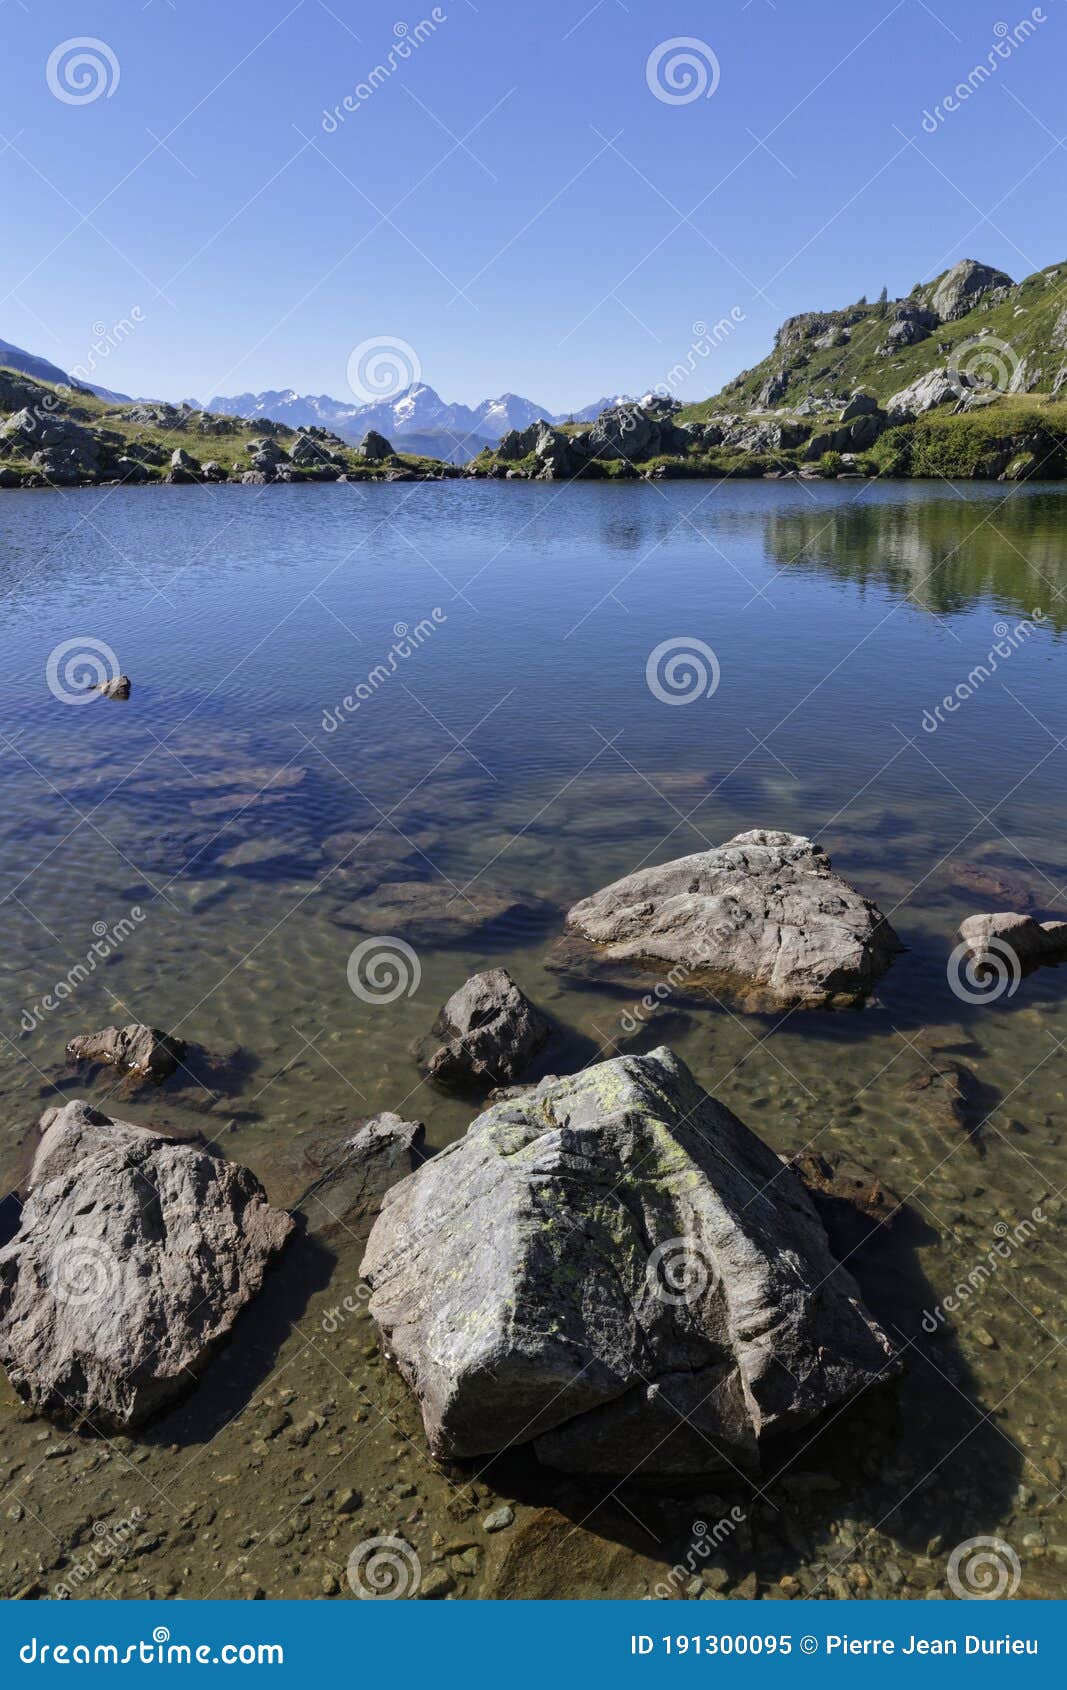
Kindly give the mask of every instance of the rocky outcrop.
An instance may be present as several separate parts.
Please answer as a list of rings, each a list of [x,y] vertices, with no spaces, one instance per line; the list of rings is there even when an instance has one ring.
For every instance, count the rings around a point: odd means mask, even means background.
[[[946,272],[930,293],[930,306],[941,321],[952,321],[967,315],[981,299],[989,303],[999,303],[1015,285],[1009,275],[991,267],[966,258]]]
[[[386,1192],[415,1169],[423,1159],[425,1129],[421,1122],[409,1122],[393,1112],[385,1112],[357,1123],[347,1135],[329,1145],[316,1147],[309,1158],[322,1170],[296,1204],[314,1230],[327,1234],[339,1229],[348,1230],[378,1215]]]
[[[112,1026],[95,1033],[77,1036],[68,1043],[66,1053],[69,1061],[76,1064],[97,1063],[109,1065],[159,1083],[168,1078],[185,1058],[187,1046],[184,1041],[142,1024],[129,1024],[121,1028]]]
[[[753,1008],[760,1004],[836,1007],[862,1002],[902,947],[879,909],[835,874],[823,849],[801,835],[758,830],[738,835],[720,847],[632,874],[571,907],[566,926],[596,947],[601,959],[620,964],[655,965],[677,972],[686,988],[750,992]]]
[[[270,1206],[260,1185],[250,1171],[193,1146],[103,1115],[78,1101],[48,1116],[35,1158],[18,1232],[0,1254],[0,1358],[17,1393],[37,1411],[102,1432],[129,1431],[178,1396],[230,1332],[238,1315],[262,1284],[267,1268],[294,1228],[290,1216]]]
[[[906,301],[899,304],[887,331],[884,352],[891,354],[903,348],[918,344],[927,339],[940,320],[937,313]]]
[[[471,1082],[488,1087],[506,1086],[520,1079],[549,1035],[549,1023],[504,969],[494,969],[472,976],[448,999],[436,1018],[430,1038],[419,1047],[419,1061],[427,1077],[443,1085],[460,1086]]]
[[[861,390],[856,390],[840,413],[839,420],[842,424],[851,422],[858,418],[876,414],[879,410],[878,401],[871,393]]]
[[[458,1141],[388,1192],[361,1267],[372,1287],[370,1311],[418,1400],[431,1449],[437,1456],[481,1456],[530,1441],[543,1463],[573,1472],[659,1479],[758,1465],[761,1443],[775,1432],[801,1425],[895,1370],[894,1354],[847,1272],[834,1261],[811,1200],[796,1176],[731,1113],[704,1093],[681,1062],[664,1047],[647,1056],[616,1058],[485,1112]]]

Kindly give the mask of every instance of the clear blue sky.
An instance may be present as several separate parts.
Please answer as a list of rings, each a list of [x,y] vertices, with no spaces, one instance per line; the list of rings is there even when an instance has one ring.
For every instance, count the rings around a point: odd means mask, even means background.
[[[439,22],[332,134],[321,121],[385,59],[397,36],[433,13],[423,0],[147,0],[0,0],[0,189],[3,211],[0,335],[69,367],[84,360],[95,330],[140,312],[144,318],[95,378],[122,390],[173,397],[288,386],[345,397],[348,353],[368,337],[401,337],[416,350],[424,380],[467,404],[509,389],[557,410],[618,390],[643,391],[689,353],[695,322],[713,323],[736,307],[745,319],[679,396],[699,398],[766,353],[778,320],[794,311],[910,287],[963,256],[982,257],[1018,277],[1067,255],[1063,210],[1067,155],[1059,144],[1067,23],[1062,0],[1043,0],[1044,21],[932,135],[922,120],[1031,8],[1024,0],[720,0],[715,6],[688,0],[443,0]],[[693,36],[713,50],[720,75],[714,96],[670,105],[649,91],[645,65],[659,42]],[[55,97],[45,71],[58,44],[86,34],[106,42],[120,69],[114,93],[77,105]]]

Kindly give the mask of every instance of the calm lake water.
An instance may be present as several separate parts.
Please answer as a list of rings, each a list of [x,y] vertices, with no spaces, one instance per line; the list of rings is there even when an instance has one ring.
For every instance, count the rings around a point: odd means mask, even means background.
[[[344,1595],[348,1553],[375,1533],[401,1534],[456,1595],[644,1595],[731,1506],[742,1511],[714,1559],[721,1588],[903,1596],[946,1590],[946,1558],[959,1542],[995,1533],[1019,1556],[1022,1595],[1064,1593],[1062,1217],[1066,970],[1043,970],[994,1003],[961,1002],[945,970],[959,920],[976,910],[1018,907],[1067,916],[1067,650],[1067,495],[1055,488],[750,482],[567,486],[467,483],[374,486],[116,489],[0,496],[0,888],[5,918],[0,1015],[0,1159],[14,1184],[32,1122],[48,1103],[83,1094],[132,1119],[197,1127],[258,1172],[276,1202],[293,1202],[312,1176],[309,1148],[386,1107],[424,1122],[435,1147],[465,1131],[473,1109],[422,1084],[409,1050],[448,995],[476,968],[502,963],[569,1031],[580,1060],[669,1041],[706,1086],[778,1150],[843,1149],[909,1199],[908,1219],[851,1265],[909,1359],[904,1382],[798,1443],[760,1491],[673,1496],[560,1483],[515,1460],[477,1476],[429,1464],[408,1393],[377,1358],[362,1307],[336,1313],[358,1284],[352,1241],[310,1241],[268,1288],[253,1321],[188,1401],[139,1440],[84,1440],[25,1417],[2,1385],[2,1592],[49,1594],[135,1513],[134,1528],[94,1563],[74,1594]],[[583,986],[546,966],[567,905],[632,868],[699,850],[757,825],[817,836],[841,872],[882,906],[908,948],[865,1013],[752,1018],[672,999],[631,1042],[621,1028],[635,995]],[[134,1018],[167,1027],[231,1060],[208,1083],[132,1097],[70,1075],[62,1053],[73,1034]],[[51,655],[105,644],[134,683],[131,701],[69,705]],[[369,938],[407,937],[410,996],[351,990],[350,954]],[[645,670],[664,641],[698,652],[714,691],[679,704],[694,671]],[[1033,1224],[944,1320],[943,1298],[1028,1217]],[[122,941],[51,1008],[56,986],[118,929]],[[479,1520],[502,1499],[516,1507],[516,1524],[489,1539]]]

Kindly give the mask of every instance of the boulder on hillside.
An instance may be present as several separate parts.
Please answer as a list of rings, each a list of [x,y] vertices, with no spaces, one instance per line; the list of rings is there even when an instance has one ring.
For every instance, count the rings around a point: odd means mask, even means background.
[[[914,421],[918,417],[943,404],[960,399],[961,390],[970,385],[964,371],[951,372],[944,366],[929,372],[892,396],[885,405],[890,424],[894,426]]]
[[[933,290],[930,299],[931,307],[942,321],[951,321],[967,315],[979,301],[993,295],[1002,297],[1015,286],[1011,277],[1004,272],[970,259],[966,259],[959,262],[944,275]]]
[[[419,1403],[430,1447],[437,1457],[483,1456],[527,1442],[546,1465],[582,1474],[664,1479],[758,1466],[761,1443],[775,1432],[802,1425],[897,1369],[892,1345],[864,1306],[852,1277],[833,1258],[812,1201],[795,1174],[730,1112],[707,1095],[671,1051],[616,1058],[486,1111],[464,1136],[388,1192],[360,1269],[373,1287],[369,1310]]]
[[[426,1076],[443,1085],[461,1085],[472,1082],[490,1087],[506,1086],[519,1079],[550,1034],[549,1023],[517,985],[506,969],[493,969],[472,976],[449,998],[436,1017],[430,1037],[422,1041],[417,1054]]]
[[[171,1075],[185,1058],[187,1046],[184,1041],[143,1024],[129,1024],[123,1027],[110,1026],[95,1033],[77,1036],[68,1043],[66,1050],[68,1060],[75,1064],[90,1063],[106,1064],[160,1083]]]
[[[294,1230],[290,1215],[271,1207],[252,1172],[193,1146],[106,1116],[77,1100],[46,1117],[17,1234],[0,1253],[0,1358],[17,1393],[38,1412],[104,1433],[130,1430],[178,1396],[230,1332],[241,1310],[259,1290],[270,1262]]]
[[[879,409],[878,400],[871,394],[862,390],[857,390],[852,395],[848,402],[841,412],[838,420],[842,423],[850,422],[860,417],[876,414]]]
[[[368,431],[356,449],[356,456],[370,463],[379,463],[394,455],[394,449],[390,442],[381,434],[373,429]]]
[[[739,835],[719,847],[632,874],[572,906],[566,918],[568,929],[595,947],[603,962],[665,968],[685,987],[736,994],[739,987],[749,993],[753,1005],[839,1006],[861,1004],[902,947],[879,908],[834,873],[824,849],[803,836],[759,829]]]
[[[909,346],[918,344],[927,339],[940,320],[938,313],[904,300],[898,305],[888,329],[883,352],[890,354]]]

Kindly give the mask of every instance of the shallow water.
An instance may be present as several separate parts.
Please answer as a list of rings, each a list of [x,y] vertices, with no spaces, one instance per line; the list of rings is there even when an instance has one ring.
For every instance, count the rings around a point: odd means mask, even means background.
[[[279,1273],[231,1347],[188,1400],[140,1440],[85,1440],[25,1417],[3,1384],[1,1591],[50,1594],[79,1567],[73,1594],[348,1595],[344,1566],[354,1545],[383,1532],[402,1536],[455,1595],[642,1595],[681,1562],[673,1594],[709,1565],[693,1523],[744,1514],[721,1535],[711,1584],[728,1592],[857,1594],[946,1592],[946,1556],[963,1539],[997,1533],[1020,1557],[1020,1594],[1062,1594],[1067,1541],[1062,1494],[1062,1139],[1067,971],[1043,970],[994,1003],[961,1002],[945,969],[961,917],[1025,900],[1039,916],[1067,915],[1065,494],[1053,487],[731,483],[115,489],[12,495],[0,499],[0,889],[4,910],[0,1151],[11,1186],[41,1107],[84,1094],[133,1119],[196,1126],[258,1172],[275,1201],[292,1203],[311,1177],[308,1146],[385,1107],[424,1121],[437,1147],[464,1131],[473,1109],[421,1084],[409,1048],[468,972],[500,962],[571,1032],[577,1060],[669,1041],[708,1088],[778,1150],[844,1148],[909,1199],[909,1219],[854,1263],[869,1300],[907,1349],[906,1379],[785,1453],[760,1486],[683,1497],[562,1484],[513,1459],[480,1476],[429,1464],[406,1390],[379,1362],[357,1292],[358,1239],[309,1240]],[[908,947],[865,1013],[745,1017],[676,997],[647,1016],[632,992],[588,988],[545,966],[568,904],[641,863],[668,860],[761,825],[817,836],[843,874],[879,903]],[[74,1033],[133,1018],[167,1026],[234,1060],[224,1079],[131,1098],[68,1071],[62,1053]],[[373,1002],[349,989],[348,959],[360,940],[408,932],[379,882],[434,887],[437,934],[415,939],[405,995]],[[64,704],[45,679],[56,646],[103,640],[135,683],[130,703]],[[665,640],[710,646],[720,675],[712,696],[668,704],[647,683],[648,655]],[[947,1321],[921,1319],[1035,1209],[1041,1216]],[[908,1083],[954,1063],[970,1094],[962,1127]],[[472,932],[473,906],[490,889],[517,907]],[[516,1506],[516,1524],[489,1537],[479,1521],[502,1498]],[[90,969],[91,946],[122,925],[122,943]]]

